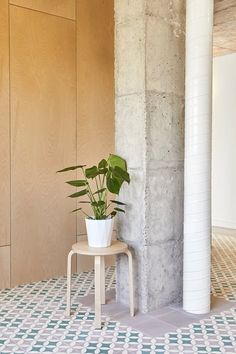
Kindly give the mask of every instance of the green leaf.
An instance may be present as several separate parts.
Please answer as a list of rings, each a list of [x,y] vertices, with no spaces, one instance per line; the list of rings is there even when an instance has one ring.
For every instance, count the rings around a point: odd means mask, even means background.
[[[90,201],[79,201],[79,203],[88,204],[90,204]]]
[[[117,155],[111,154],[110,154],[107,162],[108,162],[109,167],[115,168],[115,166],[117,166],[126,171],[127,169],[126,161],[124,159]]]
[[[127,170],[126,161],[122,158],[121,157],[116,155],[110,154],[108,159],[108,163],[109,171],[107,174],[106,183],[107,181],[107,187],[109,191],[113,193],[118,195],[121,187],[124,181],[130,182],[129,181],[130,179]]]
[[[112,176],[110,171],[107,176],[107,180],[106,181],[108,190],[112,193],[116,194],[118,195],[120,190],[121,184],[119,180],[113,177]]]
[[[82,210],[82,208],[78,208],[73,210],[72,211],[72,212],[76,212],[80,210]]]
[[[93,195],[97,194],[102,193],[107,190],[105,189],[107,188],[103,188],[99,190],[97,190],[97,191],[93,193]]]
[[[70,198],[74,198],[82,196],[87,194],[88,190],[87,192],[87,189],[84,189],[84,190],[77,192],[71,195],[69,195]]]
[[[110,200],[111,202],[116,204],[119,205],[124,205],[124,206],[128,204],[115,200]]]
[[[115,211],[116,209],[116,211],[125,213],[126,212],[122,209],[118,208],[114,208]]]
[[[115,211],[113,211],[109,214],[113,217],[116,217],[114,216],[118,213]]]
[[[91,168],[87,168],[85,171],[85,174],[87,178],[94,178],[99,174],[98,170],[96,166],[92,166]]]
[[[108,171],[108,169],[106,168],[102,169],[99,169],[99,174],[101,174],[105,175]]]
[[[57,171],[57,173],[69,171],[74,170],[76,169],[85,167],[87,165],[76,165],[78,166],[73,166],[65,168],[61,170]]]
[[[97,207],[105,205],[105,202],[103,201],[99,201],[97,202],[92,202],[91,205]]]
[[[99,162],[98,167],[99,169],[103,169],[107,167],[107,161],[104,159],[103,159]]]
[[[117,177],[122,179],[128,183],[130,183],[130,177],[128,172],[120,168],[119,166],[115,166],[113,170],[113,174]]]
[[[86,180],[76,180],[72,181],[67,181],[66,183],[73,186],[78,187],[85,186],[87,184]]]

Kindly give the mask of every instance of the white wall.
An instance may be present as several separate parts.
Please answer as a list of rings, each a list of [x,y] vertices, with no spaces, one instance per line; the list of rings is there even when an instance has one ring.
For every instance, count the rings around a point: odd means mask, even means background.
[[[213,140],[212,163],[212,222],[213,226],[218,226],[228,228],[236,228],[236,53],[214,58],[213,69]]]

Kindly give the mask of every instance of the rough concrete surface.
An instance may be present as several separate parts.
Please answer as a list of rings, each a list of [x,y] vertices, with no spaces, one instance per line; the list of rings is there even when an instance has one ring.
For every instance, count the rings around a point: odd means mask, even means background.
[[[173,94],[160,93],[157,91],[148,91],[146,94],[147,116],[147,132],[149,139],[147,140],[148,160],[148,164],[150,168],[154,168],[158,162],[164,161],[169,162],[178,163],[178,161],[183,161],[184,157],[184,122],[183,118],[184,114],[184,100],[183,98]]]
[[[183,79],[185,70],[184,63],[185,52],[184,47],[183,35],[176,37],[173,31],[172,25],[157,17],[147,17],[146,28],[146,86],[147,90],[156,90],[160,92],[173,93],[180,95],[184,95],[184,83]],[[177,66],[179,70],[176,70]]]
[[[183,167],[168,167],[153,170],[149,172],[147,179],[147,210],[146,221],[148,229],[148,235],[146,243],[148,245],[159,245],[160,243],[172,241],[181,241],[183,234]]]
[[[144,117],[146,113],[145,93],[141,94],[134,94],[122,96],[116,98],[116,116],[120,118],[116,122],[116,130],[115,132],[117,144],[117,153],[125,157],[125,158],[130,169],[137,168],[144,168],[145,154],[145,129],[146,129]],[[139,142],[137,145],[137,139]]]
[[[182,292],[183,230],[183,170],[184,148],[184,48],[185,42],[183,30],[185,21],[184,0],[116,0],[115,9],[116,33],[115,47],[116,63],[116,151],[127,160],[132,182],[123,188],[120,199],[127,203],[126,214],[119,217],[118,228],[118,237],[128,243],[133,253],[134,259],[135,305],[138,310],[144,313],[180,300]],[[119,256],[117,263],[117,296],[119,301],[128,304],[128,281],[127,260],[125,256]]]
[[[117,96],[122,95],[143,92],[145,85],[145,22],[143,18],[131,22],[123,24],[117,25],[116,30],[116,43],[120,43],[116,50],[116,84],[115,89]]]

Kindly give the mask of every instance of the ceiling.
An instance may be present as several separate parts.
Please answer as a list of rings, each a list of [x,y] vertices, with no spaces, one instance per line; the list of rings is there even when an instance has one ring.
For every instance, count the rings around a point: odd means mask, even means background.
[[[215,0],[214,28],[213,41],[213,52],[214,56],[224,55],[236,52],[236,0]]]

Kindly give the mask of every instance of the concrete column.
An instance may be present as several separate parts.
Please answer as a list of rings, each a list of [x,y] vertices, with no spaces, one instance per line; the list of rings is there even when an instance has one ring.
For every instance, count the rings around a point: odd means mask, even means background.
[[[184,213],[184,289],[183,293],[184,305],[184,309],[189,312],[198,314],[210,312],[210,260],[211,210],[211,133],[212,89],[212,41],[213,19],[213,0],[187,0],[186,29],[186,87],[185,142],[185,182]]]
[[[184,149],[184,56],[185,0],[115,0],[115,7],[115,47],[116,69],[115,75],[116,83],[116,152],[126,158],[131,176],[131,184],[124,187],[120,200],[128,203],[126,214],[121,216],[118,223],[118,237],[127,242],[133,250],[135,278],[135,306],[143,313],[179,300],[182,296],[183,226],[183,171]],[[119,301],[128,304],[128,267],[126,257],[120,257],[117,266],[117,296]]]

